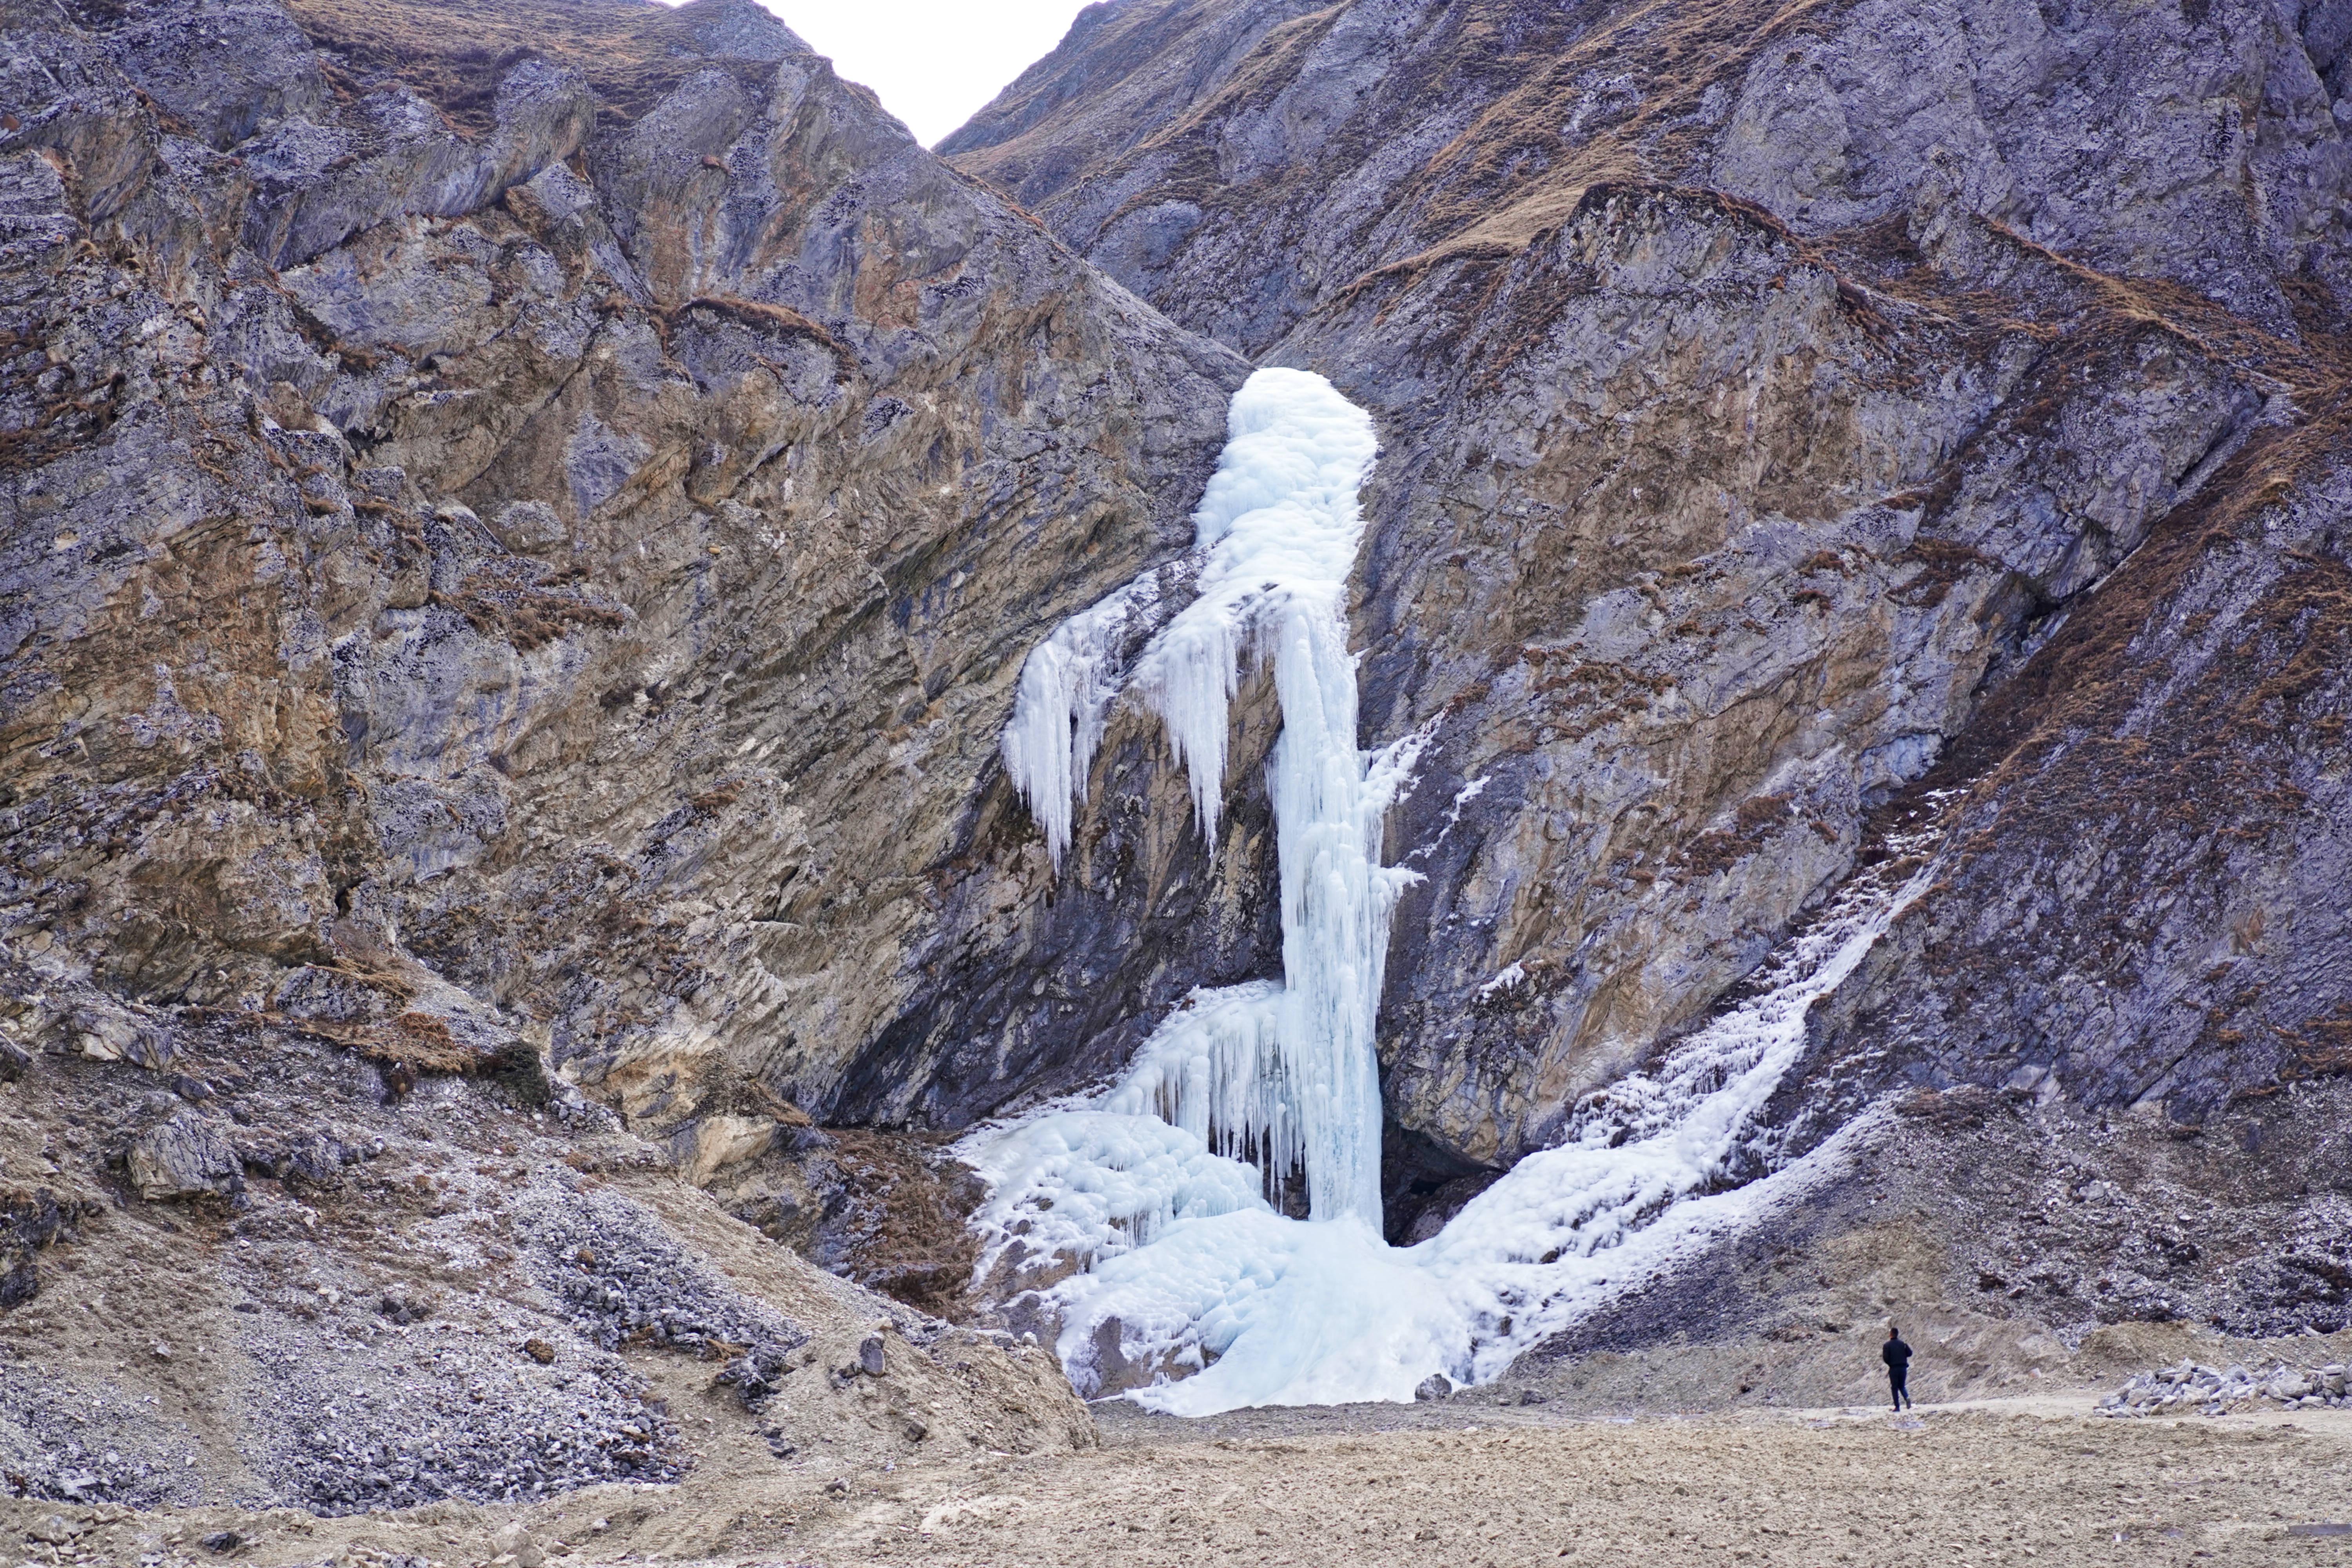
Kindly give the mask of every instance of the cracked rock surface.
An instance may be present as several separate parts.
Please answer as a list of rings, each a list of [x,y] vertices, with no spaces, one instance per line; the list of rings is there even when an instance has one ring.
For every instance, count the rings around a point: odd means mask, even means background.
[[[749,0],[684,6],[215,7],[165,0],[111,9],[14,5],[0,170],[12,227],[0,264],[0,427],[5,440],[0,737],[10,759],[0,847],[11,961],[100,990],[73,1048],[166,1066],[173,1030],[209,1009],[296,1022],[374,1058],[426,1073],[533,1056],[661,1136],[736,1111],[743,1086],[818,1114],[898,1103],[855,1076],[966,953],[1018,945],[1046,915],[1048,883],[971,845],[1030,834],[1000,784],[995,744],[1024,653],[1062,616],[1190,542],[1189,512],[1246,364],[1145,307],[998,197],[948,168]],[[1045,1040],[1011,1063],[1001,1095],[1046,1068]]]

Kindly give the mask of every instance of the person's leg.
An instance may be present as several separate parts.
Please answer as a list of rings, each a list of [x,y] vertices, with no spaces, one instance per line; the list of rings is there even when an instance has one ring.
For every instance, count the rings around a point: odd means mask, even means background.
[[[1895,1410],[1898,1412],[1902,1409],[1903,1382],[1902,1373],[1890,1367],[1889,1372],[1890,1388]]]

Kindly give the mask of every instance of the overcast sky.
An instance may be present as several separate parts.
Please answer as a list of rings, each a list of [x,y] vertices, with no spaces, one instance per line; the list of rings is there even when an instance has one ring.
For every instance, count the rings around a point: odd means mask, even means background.
[[[875,89],[886,106],[928,146],[947,135],[1057,43],[1086,0],[762,0],[803,38],[834,61],[840,75]]]

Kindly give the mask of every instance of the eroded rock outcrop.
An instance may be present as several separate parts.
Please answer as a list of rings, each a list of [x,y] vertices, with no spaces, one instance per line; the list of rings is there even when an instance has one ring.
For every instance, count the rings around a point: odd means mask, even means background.
[[[979,1448],[1028,1451],[1093,1443],[1092,1421],[1047,1353],[950,1325],[836,1278],[751,1230],[678,1179],[667,1154],[572,1091],[534,1097],[520,1085],[436,1075],[391,1096],[386,1071],[293,1030],[204,1022],[186,1028],[168,1079],[130,1062],[43,1055],[0,1098],[0,1460],[13,1495],[58,1502],[147,1508],[240,1500],[330,1515],[454,1502],[526,1501],[601,1486],[638,1486],[756,1464],[761,1484],[816,1489],[847,1471]],[[877,1340],[887,1349],[882,1373],[841,1375]]]

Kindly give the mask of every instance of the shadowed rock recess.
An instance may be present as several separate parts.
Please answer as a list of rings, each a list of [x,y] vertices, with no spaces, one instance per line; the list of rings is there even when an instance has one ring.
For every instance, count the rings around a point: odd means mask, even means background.
[[[390,1506],[685,1475],[691,1421],[750,1423],[755,1453],[818,1475],[924,1452],[1089,1444],[1094,1429],[1044,1352],[972,1327],[975,1183],[947,1135],[1102,1081],[1192,988],[1279,976],[1271,675],[1242,674],[1214,846],[1195,833],[1185,773],[1141,703],[1115,705],[1059,872],[998,755],[1024,658],[1057,625],[1154,566],[1176,603],[1231,395],[1256,364],[1314,369],[1372,416],[1381,439],[1352,595],[1365,749],[1418,742],[1386,856],[1421,875],[1396,910],[1379,1024],[1388,1236],[1414,1241],[1721,1009],[1856,877],[1920,850],[1935,876],[1849,978],[1816,1003],[1757,1157],[1801,1155],[1874,1106],[1906,1110],[1861,1183],[1899,1167],[1926,1225],[1983,1242],[1912,1269],[2063,1337],[2132,1316],[2336,1331],[2352,1312],[2333,1077],[2352,1071],[2352,13],[2337,3],[2023,7],[1961,1],[1113,0],[933,153],[752,0],[0,0],[0,1475],[37,1498]],[[2144,1215],[2069,1234],[2065,1283],[2031,1297],[1970,1205],[1968,1150],[2074,1197],[2123,1150],[2168,1184]],[[1769,1320],[1778,1275],[1746,1289],[1668,1281],[1551,1352],[1633,1346]],[[1834,1183],[1791,1242],[1830,1258],[1885,1215]],[[2244,1220],[2201,1254],[2169,1216],[2194,1201]]]

